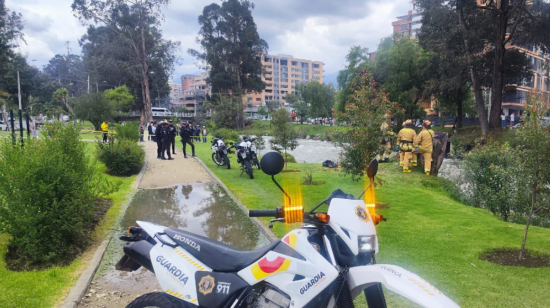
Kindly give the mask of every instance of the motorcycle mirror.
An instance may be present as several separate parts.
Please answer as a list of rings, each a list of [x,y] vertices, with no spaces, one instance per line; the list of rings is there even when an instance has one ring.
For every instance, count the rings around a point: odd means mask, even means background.
[[[277,152],[269,152],[263,156],[260,163],[262,171],[266,174],[269,175],[273,176],[280,173],[283,170],[284,166],[284,160],[281,154]]]
[[[370,163],[367,169],[367,174],[368,178],[373,179],[377,173],[378,169],[378,161],[377,159],[373,159]]]

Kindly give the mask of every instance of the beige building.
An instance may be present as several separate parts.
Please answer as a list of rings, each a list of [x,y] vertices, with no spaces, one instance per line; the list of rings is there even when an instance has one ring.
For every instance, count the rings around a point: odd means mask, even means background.
[[[282,104],[286,102],[285,98],[288,93],[295,93],[295,88],[297,84],[304,83],[314,80],[316,80],[323,84],[323,62],[295,58],[291,55],[264,55],[262,58],[263,74],[262,79],[266,84],[266,88],[260,93],[255,93],[245,96],[245,102],[247,109],[259,106],[267,101],[278,101]]]

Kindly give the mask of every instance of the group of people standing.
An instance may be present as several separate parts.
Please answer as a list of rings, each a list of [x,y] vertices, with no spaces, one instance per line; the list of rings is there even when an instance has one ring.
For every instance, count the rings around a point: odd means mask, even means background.
[[[409,167],[417,166],[418,162],[418,154],[422,155],[424,159],[424,171],[426,175],[430,175],[433,149],[434,132],[431,128],[432,123],[428,120],[425,120],[422,124],[422,130],[418,135],[414,129],[414,124],[412,120],[407,120],[403,123],[403,127],[399,132],[397,136],[397,146],[396,148],[399,153],[400,161],[400,166],[403,167],[403,172],[410,173],[411,171]],[[387,122],[384,122],[380,128],[384,135],[380,142],[378,158],[379,162],[389,162],[389,158],[391,151],[391,136],[396,135],[390,128]]]
[[[202,136],[203,143],[206,143],[207,130],[204,125],[202,129],[197,125],[194,127],[191,122],[184,121],[178,127],[174,126],[172,120],[164,120],[159,122],[153,121],[146,126],[149,134],[148,140],[151,140],[157,143],[157,158],[165,160],[173,160],[171,155],[175,155],[175,139],[179,129],[179,133],[183,147],[184,158],[187,158],[187,145],[191,145],[192,155],[195,158],[195,153],[194,140],[200,142]]]

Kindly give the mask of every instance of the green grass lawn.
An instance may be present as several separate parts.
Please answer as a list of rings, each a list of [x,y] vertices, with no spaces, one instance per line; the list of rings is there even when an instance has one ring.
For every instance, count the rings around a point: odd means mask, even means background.
[[[0,234],[0,307],[4,308],[43,307],[52,307],[61,303],[64,299],[78,278],[80,274],[86,267],[89,260],[100,242],[107,236],[120,213],[125,203],[133,190],[133,185],[137,176],[123,178],[110,176],[106,176],[111,180],[121,180],[121,185],[119,191],[109,196],[113,200],[113,205],[108,211],[100,224],[93,233],[94,240],[93,244],[87,252],[80,256],[68,266],[64,267],[55,267],[45,270],[26,272],[16,272],[10,271],[5,268],[4,255],[7,249],[7,244],[9,239],[8,235]],[[87,144],[90,155],[94,148],[94,144]],[[99,163],[98,167],[101,171],[105,171],[105,166]]]
[[[433,284],[463,307],[550,307],[550,268],[505,267],[480,260],[479,256],[488,250],[496,248],[520,248],[525,226],[503,222],[488,211],[463,205],[453,200],[443,191],[437,189],[437,180],[433,178],[427,179],[418,166],[412,174],[403,174],[395,163],[380,165],[379,178],[384,182],[376,188],[377,203],[386,205],[379,212],[389,219],[378,226],[380,252],[377,257],[378,262],[398,265],[418,274]],[[334,170],[325,170],[318,164],[289,164],[287,168],[302,171],[283,173],[276,177],[295,199],[294,203],[302,202],[306,209],[323,200],[333,190],[338,188],[357,196],[363,187],[363,183],[352,182],[349,177],[342,177]],[[213,165],[209,144],[197,144],[197,154],[206,164],[246,206],[253,209],[270,208],[283,205],[283,196],[268,176],[255,169],[255,179],[251,180],[245,175],[240,177],[235,155],[231,155],[232,170]],[[550,254],[550,230],[531,226],[526,247],[533,252]],[[314,168],[314,181],[324,181],[324,185],[312,186],[300,185],[304,170]],[[390,293],[388,299],[392,307],[416,307]],[[273,229],[276,235],[281,236],[295,226],[286,226],[279,224]],[[356,302],[360,306],[364,306],[364,299]]]

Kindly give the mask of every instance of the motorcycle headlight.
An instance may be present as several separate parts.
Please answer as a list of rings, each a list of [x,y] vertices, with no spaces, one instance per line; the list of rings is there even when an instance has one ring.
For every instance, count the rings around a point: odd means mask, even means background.
[[[364,254],[372,252],[375,250],[375,236],[359,236],[358,238],[359,252],[360,254]]]

